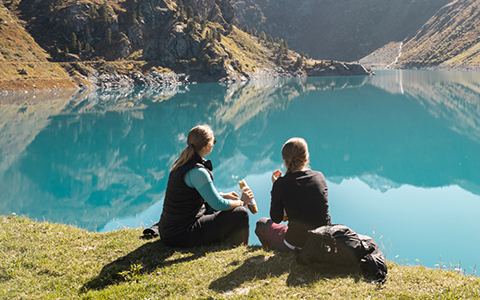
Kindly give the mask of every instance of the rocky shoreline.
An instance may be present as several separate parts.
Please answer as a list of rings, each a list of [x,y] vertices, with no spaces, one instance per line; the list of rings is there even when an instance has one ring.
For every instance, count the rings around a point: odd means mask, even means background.
[[[293,69],[278,67],[264,69],[260,69],[255,72],[244,72],[241,76],[229,74],[228,76],[220,78],[214,74],[208,74],[188,72],[182,73],[169,72],[163,73],[154,71],[147,74],[143,74],[139,72],[129,75],[115,73],[111,74],[101,72],[94,69],[86,79],[92,85],[79,84],[79,88],[104,88],[123,87],[146,86],[162,86],[191,84],[207,82],[221,82],[225,83],[242,82],[253,80],[276,78],[301,77],[310,76],[363,76],[374,75],[373,71],[359,64],[353,63],[336,63],[328,67],[315,67],[303,69]]]
[[[72,77],[72,86],[80,90],[87,89],[98,89],[143,86],[155,87],[162,86],[170,86],[212,82],[229,83],[276,78],[302,77],[315,76],[364,76],[375,75],[372,70],[357,63],[346,63],[336,62],[334,64],[304,68],[295,68],[275,67],[262,69],[258,69],[254,72],[242,72],[238,73],[232,70],[229,72],[223,69],[221,71],[211,69],[206,71],[190,70],[183,72],[162,72],[152,71],[146,74],[139,72],[134,72],[130,74],[123,74],[119,72],[107,72],[103,70],[91,69],[88,75],[79,77],[77,76]],[[31,78],[22,84],[9,88],[4,88],[0,89],[0,95],[4,95],[16,93],[25,93],[49,90],[62,90],[62,86],[56,84],[55,80],[51,80],[50,88],[47,83],[40,88],[36,84],[37,79]]]
[[[89,86],[84,85],[86,84],[81,83],[78,88],[102,88],[123,87],[146,86],[176,85],[187,84],[191,84],[190,76],[183,73],[175,73],[173,72],[161,73],[154,71],[146,75],[139,72],[130,75],[125,75],[116,73],[112,74],[102,73],[94,69],[87,79],[92,84]]]

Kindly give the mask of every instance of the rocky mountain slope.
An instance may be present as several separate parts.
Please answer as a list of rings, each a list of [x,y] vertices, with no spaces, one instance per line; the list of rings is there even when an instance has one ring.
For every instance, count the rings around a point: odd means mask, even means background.
[[[370,65],[384,66],[386,65],[390,68],[423,68],[446,69],[469,69],[480,70],[480,1],[472,0],[455,0],[442,8],[423,25],[415,34],[404,40],[402,44],[394,43],[381,48],[360,61]],[[395,60],[392,60],[392,56],[396,56]]]
[[[412,68],[480,70],[480,56],[476,53],[480,50],[479,37],[479,12],[480,0],[429,0],[423,1],[407,0],[403,1],[367,0],[362,1],[302,0],[293,2],[285,0],[272,1],[264,0],[234,0],[237,17],[242,24],[271,35],[280,35],[287,40],[292,49],[305,51],[312,57],[320,59],[338,59],[348,61],[359,60],[361,64],[374,69],[393,68]]]
[[[314,58],[321,59],[336,59],[346,61],[354,61],[360,59],[392,41],[401,41],[412,34],[442,7],[452,0],[404,0],[400,1],[388,0],[364,0],[360,1],[348,0],[300,0],[296,1],[280,0],[275,1],[263,0],[234,0],[237,17],[241,24],[256,28],[258,32],[264,31],[273,36],[279,36],[287,40],[292,49],[299,51],[304,51]]]
[[[365,75],[371,73],[360,66],[340,64],[334,61],[314,61],[289,49],[286,40],[240,30],[231,0],[112,0],[99,3],[92,0],[4,0],[5,10],[20,22],[39,46],[48,52],[45,57],[62,64],[76,83],[81,86],[121,86],[220,81],[241,81],[262,77],[302,76],[307,75]],[[8,44],[1,46],[10,51]],[[164,74],[182,74],[177,76]]]

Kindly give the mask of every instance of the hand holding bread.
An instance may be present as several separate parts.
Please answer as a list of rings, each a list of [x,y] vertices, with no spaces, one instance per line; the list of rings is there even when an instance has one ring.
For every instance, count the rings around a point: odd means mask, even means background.
[[[252,213],[253,214],[257,214],[258,210],[254,197],[253,193],[247,185],[245,180],[244,179],[241,181],[239,181],[239,185],[242,192],[241,199],[247,206]]]

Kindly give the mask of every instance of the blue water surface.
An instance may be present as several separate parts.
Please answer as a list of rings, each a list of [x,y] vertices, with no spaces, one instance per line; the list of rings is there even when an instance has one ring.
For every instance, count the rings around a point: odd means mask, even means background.
[[[459,267],[471,275],[479,262],[480,199],[480,73],[470,72],[397,71],[378,71],[376,76],[273,79],[226,85],[213,83],[152,88],[132,88],[86,91],[73,95],[26,95],[0,99],[0,214],[17,213],[34,219],[75,225],[91,231],[107,231],[125,227],[147,227],[159,220],[170,167],[186,145],[186,133],[197,124],[210,124],[218,141],[209,157],[213,163],[216,188],[224,192],[238,189],[238,180],[245,178],[255,195],[260,211],[251,217],[251,244],[260,244],[253,232],[256,220],[269,215],[271,173],[276,169],[284,169],[280,152],[283,142],[294,136],[305,137],[310,149],[311,168],[323,172],[328,182],[330,210],[333,222],[345,224],[360,233],[373,236],[389,260],[410,264],[421,264],[432,268],[444,264],[449,268]]]

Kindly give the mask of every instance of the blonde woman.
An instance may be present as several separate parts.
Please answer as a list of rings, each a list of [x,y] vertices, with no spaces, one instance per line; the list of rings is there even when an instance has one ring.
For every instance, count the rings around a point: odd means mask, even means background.
[[[212,162],[203,158],[211,153],[216,141],[211,128],[207,125],[200,125],[191,129],[187,138],[187,146],[173,166],[170,171],[163,208],[158,227],[161,238],[165,245],[173,247],[191,247],[210,244],[227,240],[234,245],[248,244],[249,230],[249,215],[243,204],[249,202],[254,196],[249,189],[240,196],[234,192],[222,194],[218,193],[213,184]],[[208,213],[208,205],[216,211]]]
[[[282,172],[278,170],[274,171],[271,179],[273,184],[271,195],[270,218],[262,218],[257,222],[255,232],[263,246],[272,247],[280,251],[290,251],[302,248],[307,238],[307,231],[325,225],[331,225],[331,220],[328,208],[328,189],[324,175],[320,172],[308,169],[309,157],[308,146],[304,138],[292,138],[283,145],[282,155],[286,168],[286,174],[282,177]],[[283,221],[288,221],[288,225],[279,224]]]

